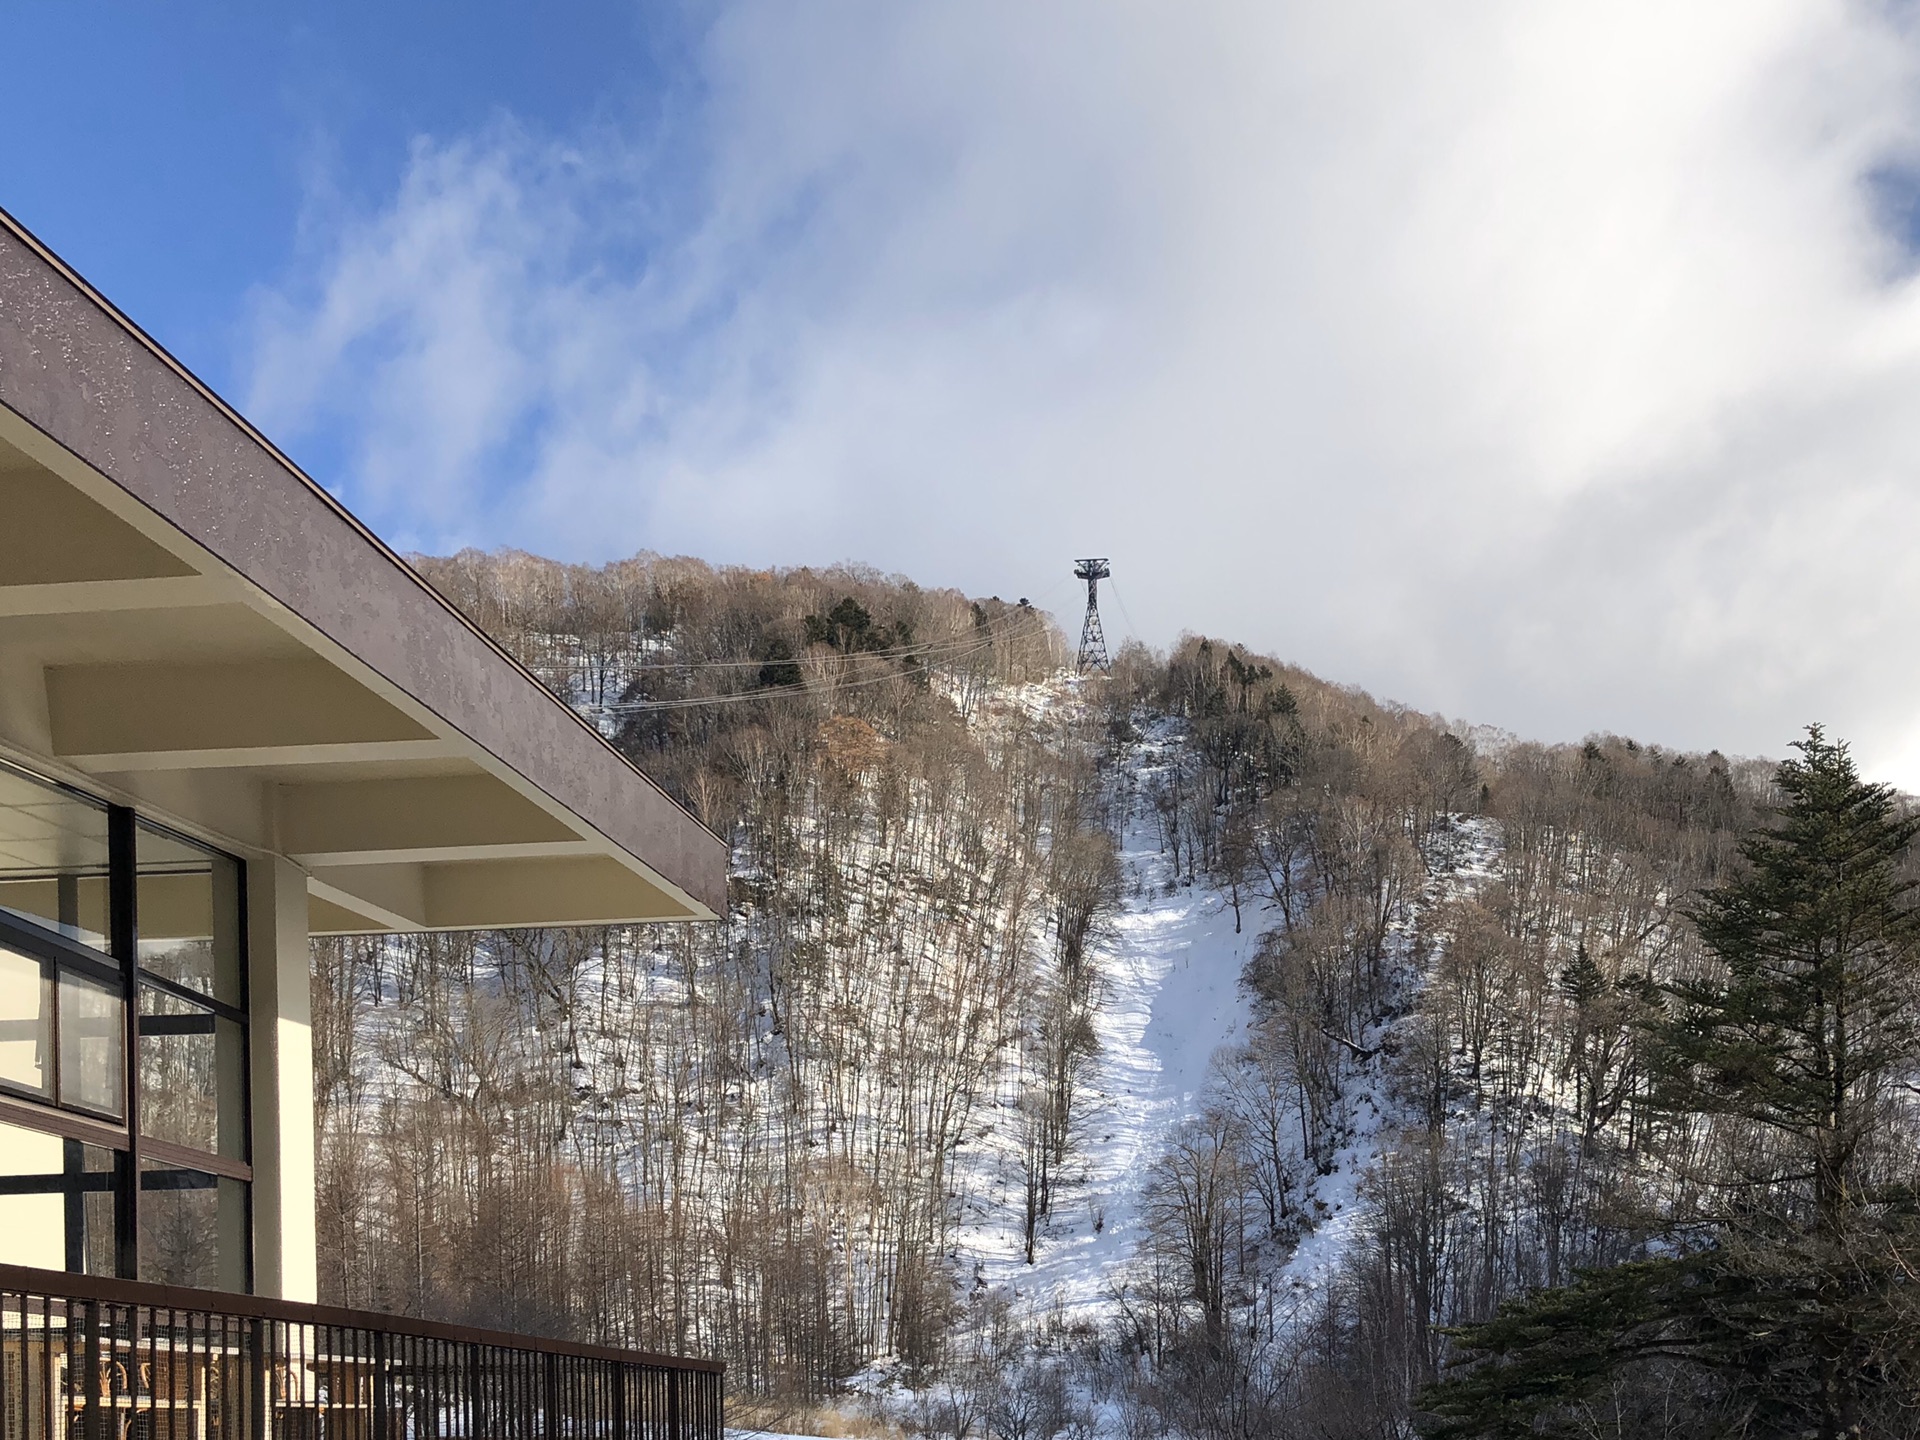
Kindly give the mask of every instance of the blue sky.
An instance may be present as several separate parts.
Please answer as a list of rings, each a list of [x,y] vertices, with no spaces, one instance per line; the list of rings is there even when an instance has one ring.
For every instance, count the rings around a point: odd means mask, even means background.
[[[0,200],[402,548],[513,545],[586,561],[650,549],[760,565],[861,561],[976,593],[1070,595],[1073,555],[1109,553],[1131,625],[1159,644],[1186,628],[1231,636],[1413,705],[1552,739],[1607,729],[1671,744],[1775,755],[1812,718],[1855,740],[1876,771],[1920,788],[1920,680],[1909,637],[1920,599],[1920,303],[1913,176],[1920,175],[1920,14],[1909,0],[1641,0],[1574,8],[1525,0],[1159,3],[1148,0],[707,0],[704,4],[115,5],[28,0],[9,13],[10,81],[0,92]]]
[[[246,387],[244,331],[254,290],[283,282],[300,249],[303,218],[313,206],[367,210],[385,202],[418,137],[469,134],[507,115],[548,134],[576,134],[599,124],[655,121],[690,75],[683,65],[686,21],[677,8],[584,0],[546,7],[491,0],[426,0],[400,5],[344,0],[324,5],[136,4],[27,0],[8,12],[9,47],[15,57],[0,99],[0,201],[213,385],[233,393]]]

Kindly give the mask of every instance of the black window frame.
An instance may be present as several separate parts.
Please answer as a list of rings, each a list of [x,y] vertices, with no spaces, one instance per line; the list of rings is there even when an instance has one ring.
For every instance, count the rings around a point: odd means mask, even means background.
[[[69,971],[122,994],[124,1004],[124,969],[99,952],[18,916],[16,912],[0,911],[0,943],[40,961],[43,980],[51,980],[49,1027],[50,1043],[47,1067],[50,1079],[46,1094],[0,1077],[0,1093],[25,1103],[62,1110],[118,1127],[127,1117],[69,1100],[62,1093],[62,1025],[59,984],[61,971]],[[122,1105],[127,1106],[125,1076],[123,1072]],[[130,1057],[123,1057],[123,1070],[131,1070]]]
[[[252,1051],[247,869],[237,857],[134,811],[2,760],[6,770],[103,811],[107,822],[108,951],[101,951],[10,910],[0,909],[0,941],[40,961],[43,978],[52,976],[48,1088],[44,1093],[0,1078],[0,1121],[64,1135],[72,1148],[75,1131],[59,1115],[84,1122],[85,1143],[110,1151],[115,1158],[111,1181],[91,1171],[84,1183],[66,1182],[70,1202],[82,1191],[110,1187],[115,1193],[115,1257],[120,1279],[140,1278],[141,1195],[147,1189],[212,1188],[225,1178],[245,1185],[240,1293],[251,1293],[253,1285]],[[234,866],[238,1003],[192,988],[140,965],[138,903],[138,834],[143,830],[207,855],[212,862]],[[238,1026],[241,1158],[236,1158],[169,1141],[147,1140],[141,1132],[141,1042],[143,1035],[171,1033],[167,1022],[190,1018],[141,1015],[144,986],[208,1015],[211,1030],[222,1018]],[[123,1003],[122,1115],[69,1100],[62,1096],[60,978],[63,969],[116,991]],[[69,1270],[76,1267],[76,1243],[70,1223],[66,1255]]]
[[[247,1005],[222,1001],[169,978],[135,966],[135,992],[130,1018],[136,1030],[135,1041],[151,1036],[190,1034],[217,1035],[217,1022],[224,1019],[238,1027],[240,1039],[239,1067],[246,1082],[239,1086],[241,1153],[238,1157],[220,1155],[217,1150],[203,1152],[172,1141],[146,1143],[163,1145],[176,1156],[190,1151],[205,1154],[211,1168],[205,1173],[249,1180],[254,1147],[251,1120],[251,1027]],[[139,1007],[140,989],[148,988],[191,1007],[206,1016],[206,1026],[181,1024],[198,1016],[146,1014]],[[239,977],[242,999],[248,996],[244,945],[245,917],[244,884],[240,887],[242,952]],[[245,1166],[250,1173],[242,1178],[221,1167]]]

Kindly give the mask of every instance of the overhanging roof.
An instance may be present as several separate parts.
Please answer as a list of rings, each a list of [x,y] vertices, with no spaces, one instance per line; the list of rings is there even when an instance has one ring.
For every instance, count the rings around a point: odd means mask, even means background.
[[[6,214],[0,211],[0,753],[87,783],[242,852],[285,854],[307,869],[315,932],[581,924],[711,917],[725,909],[727,849],[444,599],[311,479]]]

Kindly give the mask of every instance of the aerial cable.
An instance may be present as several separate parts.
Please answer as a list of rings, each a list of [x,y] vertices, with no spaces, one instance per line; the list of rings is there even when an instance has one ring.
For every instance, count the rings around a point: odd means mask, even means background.
[[[757,669],[769,664],[783,663],[782,659],[740,659],[736,660],[695,660],[648,662],[621,667],[632,672],[653,671],[744,669]],[[978,629],[953,632],[953,634],[922,643],[855,653],[877,659],[907,658],[933,653],[951,645],[972,643],[978,636]],[[784,660],[797,661],[804,656],[788,656]]]
[[[1109,592],[1113,595],[1131,634],[1136,641],[1144,646],[1145,642],[1136,625],[1132,621],[1123,597],[1110,575],[1107,580]]]
[[[627,701],[578,707],[593,714],[654,713],[665,711],[701,708],[752,701],[777,696],[809,693],[803,680],[797,684],[765,686],[724,695],[676,697],[657,700]],[[882,675],[835,682],[832,689],[846,689],[894,681],[907,678],[897,672]],[[990,647],[992,642],[985,642],[957,653],[933,663],[943,665]]]
[[[578,708],[590,714],[605,715],[633,712],[644,713],[698,708],[751,701],[784,694],[806,693],[804,680],[801,684],[768,686],[723,695],[674,697],[657,700],[625,701],[601,705],[583,705]],[[996,644],[1026,632],[1017,630],[1010,633],[978,639],[931,661],[929,667],[944,666],[990,649]],[[847,689],[899,680],[903,675],[894,673],[835,682],[832,688]],[[855,652],[850,656],[837,658],[888,658],[877,652]],[[752,662],[759,665],[786,663],[798,664],[802,656],[788,661]]]

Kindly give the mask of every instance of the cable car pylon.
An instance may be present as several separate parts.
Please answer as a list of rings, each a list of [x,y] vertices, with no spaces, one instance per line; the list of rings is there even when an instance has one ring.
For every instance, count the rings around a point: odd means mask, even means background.
[[[1077,658],[1077,672],[1084,673],[1094,668],[1105,672],[1111,666],[1098,608],[1098,581],[1112,575],[1107,558],[1088,558],[1075,561],[1074,575],[1087,583],[1087,606]]]

